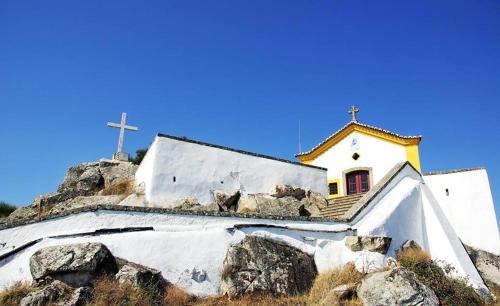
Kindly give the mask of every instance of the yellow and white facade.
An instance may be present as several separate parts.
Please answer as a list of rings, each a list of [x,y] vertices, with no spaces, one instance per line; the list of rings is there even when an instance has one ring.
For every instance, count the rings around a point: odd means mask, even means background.
[[[349,176],[354,173],[366,173],[369,182],[362,182],[370,188],[375,184],[391,169],[398,163],[409,161],[414,168],[420,172],[419,144],[422,136],[403,136],[375,127],[359,123],[353,115],[353,120],[310,151],[296,155],[301,162],[310,165],[327,168],[327,181],[329,188],[329,198],[344,196],[352,193],[352,183],[355,179],[351,180],[351,192],[349,192]],[[361,191],[366,191],[366,187]]]

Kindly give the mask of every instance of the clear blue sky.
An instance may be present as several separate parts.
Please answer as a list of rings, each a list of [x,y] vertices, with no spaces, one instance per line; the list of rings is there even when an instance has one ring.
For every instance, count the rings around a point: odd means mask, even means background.
[[[404,134],[423,134],[420,152],[424,171],[481,166],[487,167],[497,209],[500,203],[500,1],[221,1],[6,1],[0,2],[0,199],[24,206],[37,195],[55,190],[70,165],[111,156],[116,147],[117,130],[104,127],[107,121],[118,121],[122,111],[129,113],[129,123],[140,127],[140,132],[126,134],[125,149],[130,152],[148,145],[158,131],[291,159],[298,149],[298,120],[302,121],[302,143],[305,150],[321,141],[348,121],[347,109],[352,103],[360,106],[360,121]]]

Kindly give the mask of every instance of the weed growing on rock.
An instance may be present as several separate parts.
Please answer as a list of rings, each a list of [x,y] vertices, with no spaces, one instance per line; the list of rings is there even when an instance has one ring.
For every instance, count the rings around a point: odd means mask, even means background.
[[[36,290],[36,288],[30,284],[21,282],[18,282],[1,292],[0,293],[0,305],[11,306],[15,306],[20,305],[20,301],[26,296],[30,293]]]
[[[416,274],[418,279],[435,292],[442,305],[454,305],[459,306],[480,305],[484,305],[483,301],[473,288],[467,284],[466,280],[463,279],[453,278],[446,275],[453,269],[451,266],[440,267],[437,262],[431,259],[430,255],[420,249],[410,249],[402,251],[397,254],[397,258],[400,265],[405,268],[412,271]]]

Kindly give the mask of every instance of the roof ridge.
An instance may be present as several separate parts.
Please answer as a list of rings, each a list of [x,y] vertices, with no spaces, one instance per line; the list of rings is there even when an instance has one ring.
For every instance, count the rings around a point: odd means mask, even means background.
[[[397,133],[374,126],[362,123],[355,121],[351,121],[326,138],[326,139],[308,151],[299,153],[295,155],[296,157],[309,154],[311,153],[320,147],[345,129],[351,125],[357,125],[363,127],[365,127],[371,129],[398,137],[405,139],[417,139],[422,137],[422,135],[405,136]]]
[[[302,163],[285,159],[262,154],[224,146],[200,141],[191,139],[184,137],[175,136],[161,133],[157,133],[157,137],[173,139],[178,141],[182,141],[200,145],[202,145],[219,149],[257,157],[268,159],[300,166],[318,169],[323,170],[327,170],[326,168]]]
[[[448,174],[464,172],[482,170],[486,170],[486,168],[482,166],[480,167],[474,167],[468,168],[454,169],[448,170],[434,171],[426,172],[421,175],[426,176],[445,174]]]

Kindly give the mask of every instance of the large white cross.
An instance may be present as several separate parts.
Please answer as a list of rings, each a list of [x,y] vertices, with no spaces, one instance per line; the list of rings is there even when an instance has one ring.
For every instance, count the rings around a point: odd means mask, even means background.
[[[126,125],[126,117],[127,117],[126,113],[122,113],[121,119],[121,123],[120,124],[108,122],[107,125],[109,127],[118,128],[120,129],[118,146],[117,153],[122,153],[124,137],[124,134],[125,130],[138,131],[138,127],[130,126]]]

